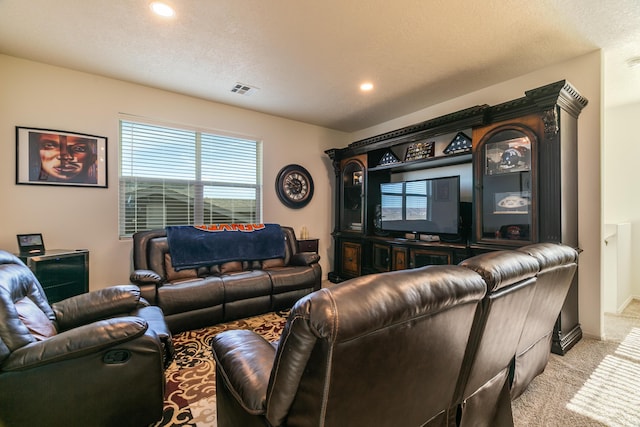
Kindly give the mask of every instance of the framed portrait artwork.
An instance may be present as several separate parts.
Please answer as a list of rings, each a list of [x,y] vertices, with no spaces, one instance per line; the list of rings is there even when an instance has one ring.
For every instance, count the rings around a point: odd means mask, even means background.
[[[45,129],[22,127],[16,127],[16,184],[94,187],[107,188],[107,138],[98,136],[79,133]]]

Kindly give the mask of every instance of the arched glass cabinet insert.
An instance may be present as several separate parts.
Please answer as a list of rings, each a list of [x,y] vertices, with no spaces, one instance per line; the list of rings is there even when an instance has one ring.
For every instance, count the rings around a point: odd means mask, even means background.
[[[341,227],[343,231],[358,233],[365,232],[364,216],[365,208],[364,198],[365,190],[365,167],[359,160],[353,159],[346,162],[342,170]]]
[[[480,156],[476,156],[476,187],[475,191],[476,211],[476,241],[481,242],[520,246],[537,241],[537,138],[534,132],[526,127],[513,124],[496,128],[485,135],[477,145]]]

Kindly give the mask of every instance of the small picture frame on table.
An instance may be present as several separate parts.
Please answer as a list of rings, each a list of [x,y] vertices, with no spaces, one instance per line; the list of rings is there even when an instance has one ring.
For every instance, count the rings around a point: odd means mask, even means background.
[[[34,255],[41,254],[45,252],[45,248],[43,238],[41,233],[35,233],[31,234],[18,234],[17,238],[20,255]]]
[[[23,127],[16,127],[16,184],[66,186],[107,188],[107,138],[105,137],[73,132],[46,129]]]

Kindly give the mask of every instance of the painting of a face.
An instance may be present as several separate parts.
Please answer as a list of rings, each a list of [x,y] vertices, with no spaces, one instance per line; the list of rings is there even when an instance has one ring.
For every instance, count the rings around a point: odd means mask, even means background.
[[[95,162],[94,150],[92,150],[92,144],[96,144],[94,140],[80,137],[42,133],[39,138],[39,149],[42,171],[51,178],[63,181],[74,179],[81,174],[86,173],[88,168]]]
[[[16,184],[108,188],[107,166],[107,138],[96,135],[41,128],[32,128],[16,126]]]

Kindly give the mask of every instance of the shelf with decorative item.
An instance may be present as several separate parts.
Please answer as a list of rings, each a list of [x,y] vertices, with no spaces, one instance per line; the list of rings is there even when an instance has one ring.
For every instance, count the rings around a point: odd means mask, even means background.
[[[384,170],[390,170],[393,172],[401,172],[413,170],[434,168],[451,165],[467,163],[471,163],[472,159],[471,151],[453,154],[427,158],[405,162],[392,163],[369,168],[369,172],[372,172]]]

